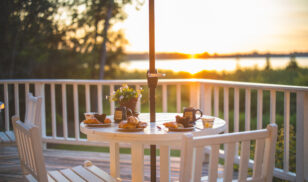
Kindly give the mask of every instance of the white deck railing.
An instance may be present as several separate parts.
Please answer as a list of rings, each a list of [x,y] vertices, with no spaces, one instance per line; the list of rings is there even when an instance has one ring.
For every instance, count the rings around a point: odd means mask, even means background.
[[[230,130],[230,125],[233,125],[233,132],[240,131],[240,113],[245,113],[244,126],[244,130],[251,130],[251,119],[256,119],[256,127],[252,129],[259,129],[265,126],[265,122],[276,122],[276,111],[281,110],[283,111],[283,134],[284,139],[283,168],[275,168],[274,175],[279,178],[294,181],[301,181],[308,180],[308,87],[290,86],[282,85],[264,84],[198,79],[160,79],[158,89],[160,93],[156,99],[158,105],[161,105],[161,112],[171,112],[167,109],[172,107],[172,112],[182,112],[182,107],[190,105],[201,109],[205,114],[223,117],[228,126],[226,132]],[[11,115],[23,115],[25,108],[25,94],[29,92],[34,92],[36,96],[43,96],[42,113],[42,135],[45,142],[50,143],[74,144],[79,145],[99,145],[96,143],[87,142],[83,137],[80,137],[79,125],[80,121],[83,117],[83,112],[95,111],[113,114],[115,103],[105,99],[104,96],[109,95],[121,84],[126,83],[137,88],[143,87],[147,91],[146,80],[41,80],[36,79],[32,80],[0,80],[0,100],[4,101],[6,108],[4,111],[4,130],[11,130],[10,119]],[[292,121],[296,124],[296,173],[289,171],[290,157],[290,142],[294,142],[295,138],[290,138],[290,107],[294,112],[296,109],[296,121]],[[138,111],[147,109],[145,105],[138,101],[137,106]],[[264,109],[269,107],[269,118],[263,118]],[[283,104],[277,103],[278,94],[283,97]],[[256,116],[250,115],[254,104],[256,107]],[[264,96],[269,96],[269,106],[265,105],[263,101],[268,98]],[[168,103],[172,99],[176,101],[173,103]],[[223,103],[218,101],[223,98]],[[233,113],[233,118],[228,117]],[[233,107],[229,106],[233,101]],[[240,105],[246,106],[241,109]],[[144,96],[143,100],[148,100]],[[250,102],[255,100],[257,103]]]

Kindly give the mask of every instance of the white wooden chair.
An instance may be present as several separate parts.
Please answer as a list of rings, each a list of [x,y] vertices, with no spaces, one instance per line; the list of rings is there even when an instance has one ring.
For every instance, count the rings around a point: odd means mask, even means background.
[[[12,119],[14,131],[16,138],[16,140],[21,166],[25,179],[32,182],[33,181],[45,182],[48,181],[59,181],[63,182],[70,181],[96,181],[110,182],[117,181],[105,172],[94,165],[89,161],[85,161],[83,166],[77,166],[72,168],[55,171],[46,171],[42,148],[40,131],[38,127],[30,123],[22,123],[16,115]]]
[[[183,137],[183,141],[181,151],[180,181],[183,182],[189,182],[187,181],[195,182],[203,180],[212,182],[222,180],[217,178],[218,176],[218,165],[219,149],[221,144],[225,144],[226,148],[226,155],[224,163],[223,181],[232,181],[233,177],[233,167],[235,155],[235,148],[238,142],[241,144],[239,171],[237,181],[264,181],[268,182],[272,181],[273,172],[275,156],[275,151],[277,136],[277,124],[269,124],[266,129],[243,132],[231,133],[218,135],[193,137],[192,134],[185,134]],[[204,153],[203,153],[205,145],[211,147],[208,177],[202,177],[202,165]],[[250,143],[255,140],[256,145],[254,153],[254,160],[253,173],[252,177],[248,177],[248,163],[250,156]]]
[[[32,93],[28,93],[26,97],[26,106],[25,119],[25,123],[32,123],[40,127],[41,119],[40,121],[41,107],[42,101],[42,97],[34,97]],[[3,131],[5,132],[0,132],[0,143],[3,144],[8,145],[15,144],[16,138],[15,140],[14,132],[12,131]]]

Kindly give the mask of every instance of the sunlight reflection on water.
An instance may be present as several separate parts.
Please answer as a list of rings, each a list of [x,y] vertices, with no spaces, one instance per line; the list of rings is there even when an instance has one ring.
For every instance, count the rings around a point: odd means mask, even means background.
[[[243,58],[239,59],[233,58],[221,58],[213,59],[215,58],[207,59],[162,59],[156,60],[156,68],[159,70],[171,70],[175,72],[183,71],[188,72],[193,74],[199,72],[203,70],[211,70],[211,71],[215,70],[219,72],[222,71],[226,71],[230,72],[236,70],[237,67],[244,68],[252,68],[263,69],[266,65],[266,59],[261,57],[259,58]],[[129,71],[142,70],[147,70],[149,66],[149,60],[131,60],[127,62],[120,63],[121,68],[125,69]],[[271,58],[270,61],[271,68],[275,69],[284,68],[289,64],[290,58],[286,57],[280,58]],[[303,57],[295,59],[300,67],[308,67],[308,57]]]

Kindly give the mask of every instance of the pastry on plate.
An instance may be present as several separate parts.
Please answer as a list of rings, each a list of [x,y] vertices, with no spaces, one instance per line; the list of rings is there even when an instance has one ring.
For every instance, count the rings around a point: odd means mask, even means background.
[[[100,121],[95,118],[89,118],[91,119],[87,119],[83,122],[86,124],[102,124]]]

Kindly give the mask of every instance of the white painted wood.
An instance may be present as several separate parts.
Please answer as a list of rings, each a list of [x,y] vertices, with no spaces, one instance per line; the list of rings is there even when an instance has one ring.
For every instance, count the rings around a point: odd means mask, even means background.
[[[76,140],[79,140],[80,139],[79,128],[79,107],[78,90],[78,86],[79,85],[75,84],[73,86],[73,90],[74,106],[74,128],[75,136]]]
[[[143,182],[144,180],[144,156],[144,149],[142,144],[134,143],[131,145],[132,163],[132,181],[137,182]]]
[[[289,130],[290,126],[290,92],[288,91],[287,90],[284,94],[284,153],[283,168],[285,172],[288,172],[289,170],[289,140],[290,134]]]
[[[25,83],[25,109],[27,106],[28,99],[27,101],[27,96],[29,92],[29,83]]]
[[[56,105],[55,90],[55,84],[51,84],[50,86],[51,100],[51,112],[52,128],[52,137],[55,138],[56,138],[57,134],[56,131],[57,133],[56,124]]]
[[[103,182],[103,180],[98,177],[97,176],[92,174],[92,173],[81,166],[76,166],[72,168],[72,170],[87,181]]]
[[[102,179],[103,179],[108,182],[115,182],[118,180],[116,180],[109,175],[107,174],[109,173],[107,173],[94,165],[90,165],[92,166],[83,166],[87,169],[94,174]]]
[[[296,95],[296,103],[297,101],[296,108],[296,181],[303,181],[308,179],[308,111],[308,93],[306,92],[297,92]]]
[[[110,112],[112,116],[114,113],[115,104],[114,101],[113,102],[110,98]],[[110,91],[109,92],[111,96],[114,92],[114,85],[110,85]]]
[[[226,131],[224,132],[228,133],[229,131],[229,89],[230,88],[226,87],[224,89],[224,119],[226,123]]]
[[[262,128],[262,124],[263,108],[263,90],[259,89],[258,88],[257,95],[257,129],[261,129]]]
[[[62,169],[64,170],[60,170],[60,173],[71,181],[78,182],[85,182],[85,180],[84,180],[74,172],[70,169]],[[49,174],[51,173],[53,172],[49,172]]]
[[[253,179],[255,179],[261,176],[262,167],[261,163],[262,165],[263,160],[264,150],[265,140],[263,139],[258,139],[257,141],[256,139],[256,144],[254,160],[253,175]]]
[[[180,176],[179,181],[182,182],[186,182],[191,181],[192,173],[192,160],[193,146],[192,139],[193,141],[193,136],[191,133],[187,133],[182,136],[182,139],[181,153],[180,168]]]
[[[41,113],[42,97],[38,96],[39,97],[35,97],[31,94],[33,93],[28,93],[26,97],[27,99],[27,104],[25,116],[25,123],[31,123],[38,126],[39,128],[41,125]]]
[[[115,142],[110,142],[110,171],[110,175],[114,177],[115,178],[120,177],[120,165],[119,158],[120,160],[119,153],[119,144]]]
[[[248,173],[248,165],[250,154],[250,141],[244,141],[241,143],[241,147],[240,160],[239,171],[238,180],[241,181],[246,181]]]
[[[160,181],[166,181],[164,182],[170,181],[170,153],[169,146],[167,146],[161,145],[160,148]]]
[[[0,132],[0,138],[3,143],[10,143],[11,141],[8,137],[4,132]]]
[[[10,140],[11,142],[15,142],[16,141],[15,136],[13,132],[14,131],[6,131],[5,133]]]
[[[102,87],[104,86],[100,85],[97,85],[97,96],[98,94],[97,101],[98,109],[98,113],[101,114],[103,113],[103,94]]]
[[[15,110],[15,115],[20,116],[19,105],[19,85],[20,84],[16,83],[14,85],[14,100],[15,104],[14,102]]]
[[[270,123],[276,123],[276,92],[275,90],[271,90],[270,93]]]
[[[99,181],[112,181],[116,181],[106,173],[95,166],[89,161],[84,162],[85,167],[79,166],[73,167],[71,171],[71,169],[63,169],[60,171],[52,171],[47,175],[46,167],[45,166],[42,148],[41,136],[41,132],[38,127],[30,123],[25,123],[21,122],[17,116],[14,116],[12,120],[13,122],[13,126],[16,137],[16,141],[20,158],[20,161],[24,177],[32,181],[62,181]]]
[[[45,85],[42,83],[35,83],[35,96],[37,97],[41,97],[42,101],[41,99],[41,105],[40,114],[39,112],[40,117],[39,121],[36,122],[38,122],[40,127],[38,128],[41,128],[42,137],[46,137],[46,119],[45,102]]]
[[[271,127],[276,125],[269,125],[268,124],[267,129],[270,133],[270,135],[269,137],[265,139],[265,145],[263,162],[262,169],[262,178],[264,178],[266,182],[271,182],[273,179],[272,180],[273,176],[272,170],[273,171],[275,163],[275,155],[277,136],[277,127]],[[269,172],[270,170],[271,172]]]
[[[208,181],[211,182],[216,182],[218,175],[218,170],[217,172],[218,167],[219,151],[219,147],[221,146],[217,145],[212,145],[211,148],[210,156],[209,167],[209,173],[208,171],[209,176]]]
[[[202,164],[204,160],[203,147],[198,147],[194,148],[193,152],[192,156],[193,155],[192,172],[192,181],[196,182],[200,182],[201,181],[202,173]]]
[[[224,165],[224,178],[223,176],[224,181],[232,181],[233,175],[233,166],[234,162],[233,164],[235,153],[235,147],[236,147],[235,143],[227,143],[226,145],[228,153],[226,153],[226,157]]]
[[[204,103],[205,101],[205,106],[204,111],[206,112],[202,114],[208,115],[212,115],[212,87],[207,85],[205,85],[205,89],[204,93],[205,91],[204,95],[205,93],[205,98]]]
[[[251,91],[248,87],[246,90],[245,88],[245,130],[248,131],[250,130],[250,126],[251,114]]]
[[[61,86],[62,94],[62,117],[63,121],[62,119],[63,125],[63,136],[66,140],[68,137],[68,132],[67,121],[68,123],[67,118],[67,97],[66,84],[62,84]]]
[[[8,131],[10,130],[9,121],[9,98],[8,89],[8,85],[6,82],[4,85],[4,98],[5,110],[4,108],[5,116],[5,130]]]
[[[176,86],[176,102],[177,106],[176,104],[177,112],[177,113],[181,113],[182,112],[181,103],[181,99],[182,101],[181,96],[181,86],[182,85],[178,84]]]
[[[86,112],[91,112],[90,96],[90,86],[91,85],[87,84],[85,86],[85,93],[86,107]]]
[[[58,171],[52,171],[48,173],[51,177],[55,179],[55,180],[61,182],[59,181],[64,182],[71,182],[69,180]]]
[[[215,117],[219,117],[219,88],[218,87],[214,87],[214,115]]]
[[[141,112],[141,98],[139,98],[136,105],[136,110],[137,112]],[[136,90],[140,90],[141,89],[140,85],[136,85]]]
[[[168,96],[167,90],[167,86],[168,85],[164,84],[162,86],[162,108],[163,112],[167,112],[168,106],[167,101],[168,103],[167,94]]]
[[[191,107],[200,108],[200,84],[195,82],[194,82],[190,84],[190,105]]]
[[[234,159],[239,160],[238,156],[234,158],[236,143],[242,142],[239,177],[239,181],[271,181],[272,179],[274,162],[274,158],[277,136],[277,124],[269,124],[266,129],[222,134],[218,135],[202,136],[194,136],[190,134],[183,135],[182,140],[181,157],[180,178],[180,182],[193,181],[198,181],[199,179],[192,177],[192,173],[196,178],[196,175],[191,168],[198,168],[190,166],[197,164],[196,160],[200,160],[197,158],[192,158],[193,149],[200,147],[209,146],[213,147],[210,151],[211,155],[209,167],[209,181],[222,181],[214,178],[217,177],[219,149],[219,145],[225,144],[227,148],[226,158],[224,165],[224,181],[232,181],[233,177],[233,171]],[[258,172],[254,171],[254,175],[252,180],[247,178],[250,143],[251,140],[256,140],[257,143],[255,156],[257,156],[255,160],[258,164],[255,163],[254,169],[260,170]],[[266,147],[264,148],[265,139],[266,141]]]
[[[240,111],[239,112],[240,105],[240,101],[239,103],[240,97],[240,95],[239,88],[234,88],[234,132],[238,132],[239,130],[239,117]],[[236,143],[235,149],[235,153],[236,157],[238,155],[239,145],[240,144]]]

